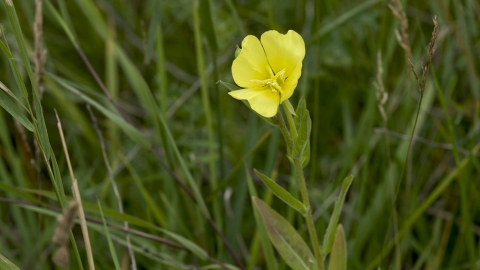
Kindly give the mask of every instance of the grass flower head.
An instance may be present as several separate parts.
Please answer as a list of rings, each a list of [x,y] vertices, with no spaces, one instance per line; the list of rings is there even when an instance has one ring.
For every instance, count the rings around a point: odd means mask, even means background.
[[[297,32],[290,30],[285,34],[281,34],[273,29],[262,34],[260,41],[256,36],[248,35],[242,42],[242,48],[240,53],[233,62],[232,67],[232,75],[236,84],[244,89],[228,92],[233,97],[240,100],[247,100],[254,111],[265,117],[273,117],[277,112],[279,104],[291,97],[296,87],[301,74],[302,64],[305,54],[305,44],[303,39]]]

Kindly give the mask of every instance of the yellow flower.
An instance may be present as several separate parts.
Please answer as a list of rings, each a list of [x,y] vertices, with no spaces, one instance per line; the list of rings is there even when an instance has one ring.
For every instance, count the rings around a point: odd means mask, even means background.
[[[290,29],[285,35],[273,30],[264,33],[261,37],[261,43],[257,37],[250,35],[244,38],[241,51],[237,58],[233,61],[232,68],[232,75],[236,84],[245,89],[228,92],[233,97],[240,100],[247,100],[254,111],[265,117],[273,117],[277,112],[279,104],[291,97],[296,87],[301,74],[302,64],[305,54],[305,44],[303,38],[296,32]]]

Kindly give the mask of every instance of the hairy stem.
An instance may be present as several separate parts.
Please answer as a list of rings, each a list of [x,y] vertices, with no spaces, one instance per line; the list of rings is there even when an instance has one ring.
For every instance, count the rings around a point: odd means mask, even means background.
[[[294,164],[297,174],[297,178],[300,188],[303,203],[308,209],[305,217],[311,241],[314,251],[317,263],[318,270],[324,270],[324,256],[322,255],[316,232],[311,210],[310,201],[309,202],[308,192],[302,166],[301,160],[297,158],[294,159]],[[279,111],[276,116],[277,123],[283,135],[289,149],[289,153],[293,148],[293,140],[291,135],[286,125],[282,115],[280,111]],[[292,118],[291,122],[289,121],[292,130],[296,131]],[[289,114],[289,113],[286,109],[287,119]]]

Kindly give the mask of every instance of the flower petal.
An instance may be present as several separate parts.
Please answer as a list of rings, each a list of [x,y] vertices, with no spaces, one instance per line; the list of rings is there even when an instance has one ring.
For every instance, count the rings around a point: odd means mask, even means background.
[[[252,88],[257,84],[251,80],[264,80],[270,78],[269,65],[263,48],[257,37],[250,35],[242,40],[242,48],[240,53],[237,58],[233,61],[232,68],[232,75],[236,84],[244,88]]]
[[[261,35],[261,42],[265,51],[269,63],[274,72],[277,73],[285,69],[285,76],[289,77],[302,62],[305,55],[305,44],[303,39],[297,32],[290,30],[284,35],[274,30],[270,30]]]
[[[281,100],[280,104],[281,103],[286,100],[290,98],[294,92],[295,89],[298,83],[298,81],[301,75],[302,65],[301,61],[296,67],[294,70],[288,77],[285,81],[282,87],[283,93],[282,91]]]
[[[229,92],[230,95],[235,98],[241,100],[248,100],[249,103],[252,109],[259,114],[267,118],[272,117],[277,113],[278,107],[280,103],[280,98],[278,93],[270,90],[245,89],[239,90]]]

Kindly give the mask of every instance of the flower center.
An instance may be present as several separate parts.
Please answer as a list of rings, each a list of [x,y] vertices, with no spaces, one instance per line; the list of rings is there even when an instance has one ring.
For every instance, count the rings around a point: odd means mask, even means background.
[[[277,92],[281,94],[283,93],[283,89],[282,88],[284,83],[286,79],[285,76],[286,70],[284,69],[279,72],[275,74],[274,73],[269,66],[268,69],[270,72],[270,77],[269,79],[261,80],[250,80],[253,82],[257,84],[262,88],[268,87],[270,88],[272,92]]]

